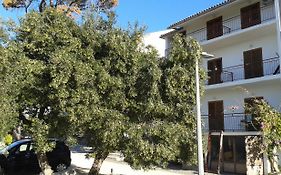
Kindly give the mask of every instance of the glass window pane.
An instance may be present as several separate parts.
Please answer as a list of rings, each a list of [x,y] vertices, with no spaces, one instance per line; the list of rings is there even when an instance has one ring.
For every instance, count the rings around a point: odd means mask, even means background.
[[[235,137],[236,147],[236,162],[239,163],[246,163],[246,157],[245,142],[245,138],[243,137]]]
[[[227,162],[232,162],[234,161],[233,146],[233,138],[231,137],[224,137],[223,142],[223,151],[224,155],[223,153],[224,161]]]

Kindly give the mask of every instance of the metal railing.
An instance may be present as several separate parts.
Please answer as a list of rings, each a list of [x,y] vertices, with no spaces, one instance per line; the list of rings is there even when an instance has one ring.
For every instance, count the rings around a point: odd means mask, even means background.
[[[241,16],[239,15],[237,15],[223,21],[223,35],[227,35],[234,32],[238,30],[242,30],[241,27]],[[270,20],[275,18],[275,15],[274,4],[271,4],[261,7],[261,23],[264,23]],[[190,33],[187,33],[187,35],[192,37],[197,40],[197,41],[202,42],[207,40],[207,28],[205,27],[200,29],[199,29]]]
[[[223,121],[216,121],[219,120],[215,118],[210,120],[216,120],[214,122],[218,123],[222,123],[224,125],[218,127],[218,125],[214,126],[215,125],[211,126],[209,124],[210,119],[208,115],[202,115],[202,128],[204,132],[220,132],[222,127],[225,132],[237,132],[254,131],[258,131],[260,127],[258,126],[257,125],[253,119],[251,114],[237,113],[232,113],[230,114],[224,114]]]
[[[237,65],[223,68],[222,71],[220,79],[222,80],[216,83],[213,82],[212,84],[216,84],[221,83],[234,81],[241,80],[245,79],[245,71],[244,64],[240,64],[242,65]],[[263,60],[263,68],[262,77],[264,76],[279,74],[280,72],[280,66],[279,59],[279,55],[276,55],[278,56],[266,59]],[[261,77],[260,75],[257,75],[257,77]],[[254,76],[253,78],[255,78]]]

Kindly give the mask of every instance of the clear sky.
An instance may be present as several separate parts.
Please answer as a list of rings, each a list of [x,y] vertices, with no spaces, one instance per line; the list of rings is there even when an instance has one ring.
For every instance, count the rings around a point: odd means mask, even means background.
[[[122,27],[126,27],[129,22],[134,24],[135,21],[138,21],[139,24],[143,26],[143,25],[147,26],[147,32],[153,32],[157,31],[164,30],[170,25],[184,18],[207,8],[218,3],[223,2],[223,0],[119,0],[119,4],[116,10],[118,17],[118,24]]]
[[[154,32],[167,29],[166,28],[170,25],[184,18],[207,8],[218,3],[222,2],[224,0],[119,0],[119,4],[116,8],[117,16],[117,25],[126,28],[129,23],[133,24],[137,22],[142,26],[147,26],[147,32]],[[20,17],[24,14],[23,9],[17,9],[6,11],[0,4],[0,16],[5,19],[10,18],[16,19]]]

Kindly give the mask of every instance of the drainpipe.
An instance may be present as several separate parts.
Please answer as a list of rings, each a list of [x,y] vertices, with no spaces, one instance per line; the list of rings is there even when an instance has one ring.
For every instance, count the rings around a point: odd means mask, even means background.
[[[281,30],[280,17],[280,5],[279,0],[274,0],[275,4],[275,12],[276,22],[277,38],[278,54],[280,56],[279,59],[279,65],[281,62],[281,33],[280,35]],[[280,81],[281,79],[281,73],[279,74],[280,76]],[[281,71],[281,66],[280,68],[280,73]]]

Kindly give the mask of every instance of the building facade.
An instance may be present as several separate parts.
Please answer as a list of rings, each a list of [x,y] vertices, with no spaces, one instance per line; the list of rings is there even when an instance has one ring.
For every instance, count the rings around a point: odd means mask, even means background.
[[[194,38],[199,42],[202,47],[203,51],[214,55],[213,59],[203,60],[203,65],[206,69],[208,73],[208,78],[205,88],[205,94],[201,100],[201,109],[203,126],[205,133],[209,135],[208,156],[205,156],[206,160],[206,168],[211,171],[217,171],[218,165],[221,171],[242,174],[266,174],[270,171],[268,162],[266,157],[254,161],[254,165],[250,160],[250,143],[249,138],[261,136],[260,128],[259,124],[253,122],[253,117],[245,108],[246,105],[253,105],[255,99],[264,99],[272,106],[281,112],[281,84],[280,65],[281,59],[280,16],[280,0],[228,0],[223,2],[175,23],[168,27],[174,31],[161,35],[166,41],[166,54],[168,53],[171,39],[175,33],[180,33]],[[219,154],[221,150],[221,157]]]
[[[170,30],[166,30],[155,32],[148,33],[144,34],[143,38],[143,42],[145,46],[149,46],[149,45],[154,47],[157,51],[160,58],[165,57],[165,41],[162,37],[161,39],[160,36],[173,30],[171,30],[170,28]]]

